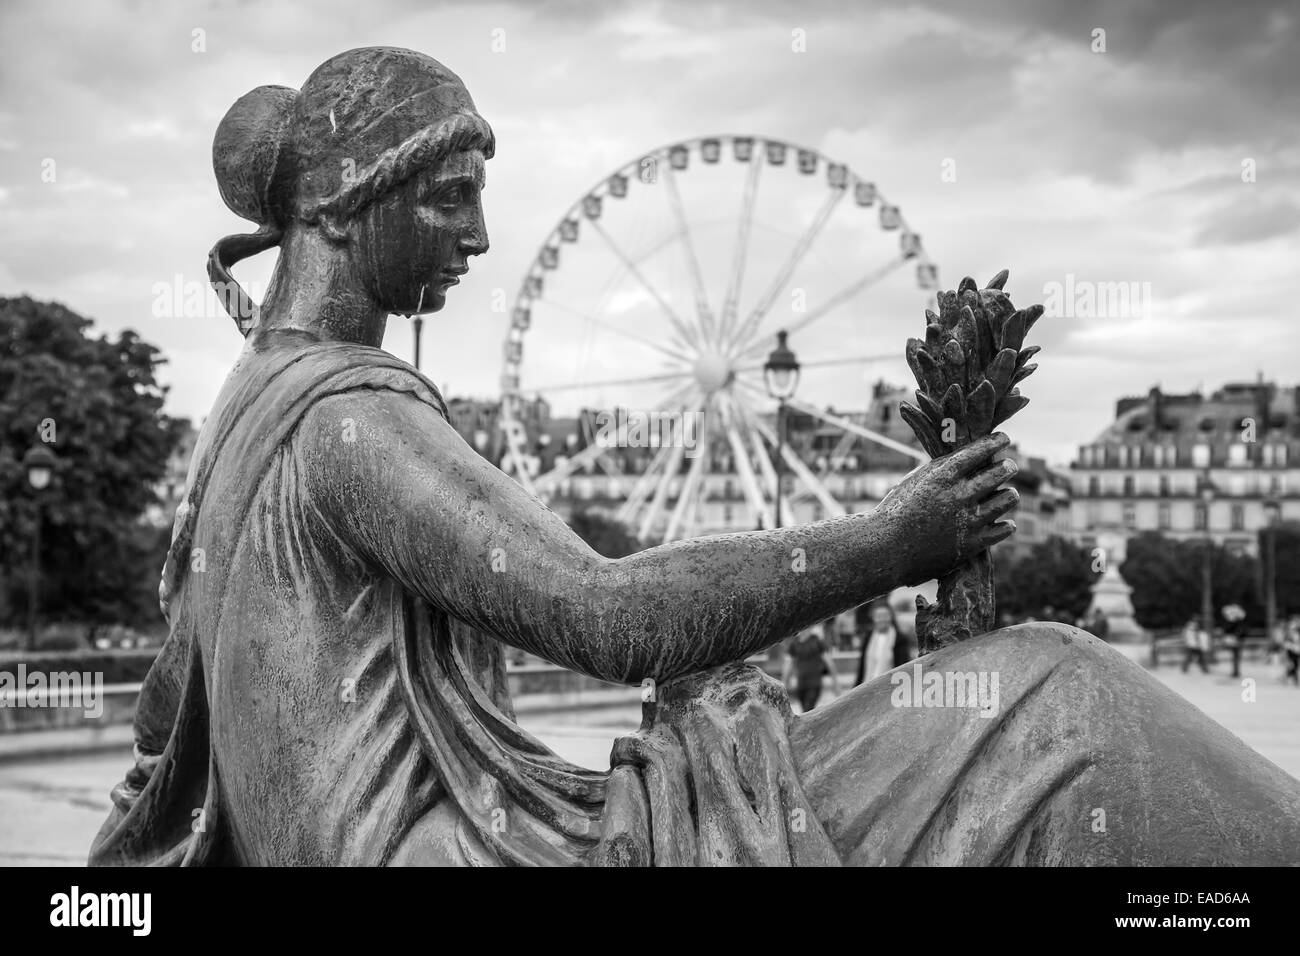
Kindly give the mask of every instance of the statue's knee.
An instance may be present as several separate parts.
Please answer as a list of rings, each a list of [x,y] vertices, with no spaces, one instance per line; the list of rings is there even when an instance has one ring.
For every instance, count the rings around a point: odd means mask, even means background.
[[[1096,636],[1070,625],[1053,622],[1029,622],[993,631],[962,645],[972,655],[993,667],[1012,668],[1021,673],[1034,672],[1044,674],[1064,666],[1088,672],[1108,670],[1117,666],[1131,666],[1125,658]]]

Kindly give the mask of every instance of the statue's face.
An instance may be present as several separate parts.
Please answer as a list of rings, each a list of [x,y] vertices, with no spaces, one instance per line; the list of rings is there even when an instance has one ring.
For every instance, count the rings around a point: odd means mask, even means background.
[[[365,209],[349,229],[351,254],[355,265],[377,303],[390,313],[411,315],[438,311],[443,307],[447,290],[468,270],[468,257],[486,252],[489,246],[480,198],[484,182],[485,158],[480,150],[470,150],[449,155],[440,164],[411,179]]]
[[[873,610],[872,615],[873,623],[876,629],[882,630],[888,627],[891,623],[892,619],[891,614],[889,609],[884,607],[878,607]]]

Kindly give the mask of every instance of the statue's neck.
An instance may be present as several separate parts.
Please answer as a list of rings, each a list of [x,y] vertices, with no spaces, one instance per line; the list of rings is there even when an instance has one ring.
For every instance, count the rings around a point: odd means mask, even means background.
[[[270,286],[260,310],[259,328],[301,329],[328,341],[345,341],[376,347],[382,346],[388,313],[375,303],[351,268],[344,247],[330,242],[315,229],[301,228],[286,233]]]

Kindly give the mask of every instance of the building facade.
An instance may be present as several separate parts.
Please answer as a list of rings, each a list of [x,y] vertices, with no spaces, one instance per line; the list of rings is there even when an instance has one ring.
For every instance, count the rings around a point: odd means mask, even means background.
[[[1071,465],[1071,521],[1077,540],[1092,547],[1100,530],[1118,529],[1130,534],[1154,530],[1177,539],[1210,537],[1236,552],[1255,554],[1260,531],[1274,521],[1300,518],[1300,388],[1286,389],[1264,381],[1228,384],[1211,394],[1166,394],[1156,386],[1145,397],[1120,399],[1114,423],[1091,443],[1080,447],[1077,460]]]

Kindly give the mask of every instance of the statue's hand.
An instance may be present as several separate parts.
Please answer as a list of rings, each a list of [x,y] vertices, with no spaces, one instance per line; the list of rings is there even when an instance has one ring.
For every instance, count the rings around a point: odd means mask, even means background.
[[[1017,504],[1020,495],[1012,488],[998,490],[1018,469],[1010,459],[993,463],[993,456],[1009,445],[1008,437],[999,433],[981,439],[917,469],[887,495],[878,508],[889,527],[889,535],[900,567],[906,574],[905,584],[916,584],[941,575],[1015,532],[1012,520],[997,520]]]

